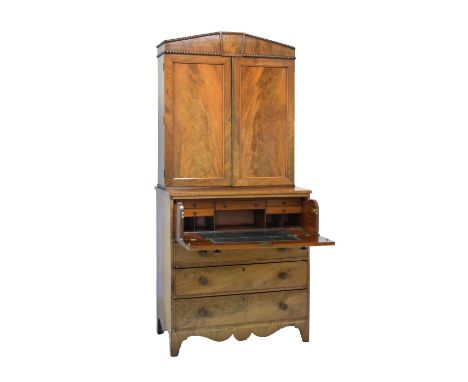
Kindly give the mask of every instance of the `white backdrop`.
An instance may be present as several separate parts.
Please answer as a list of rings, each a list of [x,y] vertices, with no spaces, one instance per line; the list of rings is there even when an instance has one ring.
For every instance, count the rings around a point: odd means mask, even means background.
[[[155,381],[171,375],[182,381],[308,380],[317,381],[468,381],[467,179],[468,75],[468,13],[465,1],[257,1],[138,1],[81,1],[77,2],[51,1],[2,1],[0,10],[0,381]],[[221,30],[242,31],[296,46],[296,185],[311,188],[321,207],[321,233],[336,240],[337,246],[312,250],[310,344],[302,343],[297,329],[286,328],[269,337],[218,343],[196,336],[184,342],[178,358],[169,358],[167,333],[157,337],[155,325],[155,192],[157,161],[157,92],[156,45],[164,39]]]

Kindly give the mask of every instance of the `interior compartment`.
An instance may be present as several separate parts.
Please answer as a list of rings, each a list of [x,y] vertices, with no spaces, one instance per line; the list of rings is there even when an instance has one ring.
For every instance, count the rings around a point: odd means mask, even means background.
[[[265,209],[259,210],[244,210],[216,211],[216,224],[215,229],[218,230],[252,229],[265,228]]]
[[[266,214],[266,228],[270,228],[295,227],[300,225],[300,220],[301,214],[297,213],[293,213],[289,214]]]
[[[184,232],[209,231],[214,231],[214,216],[193,216],[184,218]]]

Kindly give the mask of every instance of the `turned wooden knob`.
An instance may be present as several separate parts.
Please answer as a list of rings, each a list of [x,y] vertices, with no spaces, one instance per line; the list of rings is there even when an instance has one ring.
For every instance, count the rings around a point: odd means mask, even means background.
[[[206,257],[208,254],[209,253],[205,250],[201,250],[200,252],[199,250],[199,255],[202,257]]]
[[[280,272],[278,276],[280,279],[284,280],[288,278],[288,273],[286,272]]]
[[[284,311],[288,309],[288,305],[286,303],[282,302],[279,303],[279,308]]]
[[[200,308],[198,312],[201,317],[206,317],[208,315],[208,311],[204,308]]]
[[[202,277],[199,279],[199,283],[204,286],[208,284],[208,281],[206,277]]]

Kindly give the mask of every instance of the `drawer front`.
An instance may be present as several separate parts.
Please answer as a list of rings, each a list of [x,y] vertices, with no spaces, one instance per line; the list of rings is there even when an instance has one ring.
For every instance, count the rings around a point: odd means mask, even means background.
[[[175,296],[179,297],[183,297],[208,294],[230,294],[254,291],[262,291],[280,289],[307,288],[308,270],[308,261],[297,261],[295,262],[286,262],[278,263],[226,266],[198,268],[176,269],[174,273]]]
[[[266,214],[284,214],[297,213],[301,213],[302,211],[302,207],[300,206],[270,206],[266,208]]]
[[[265,209],[265,200],[226,200],[224,201],[217,201],[215,204],[215,210],[230,210],[253,209]]]
[[[304,260],[308,260],[308,248],[277,248],[255,249],[244,250],[240,249],[199,251],[197,250],[187,250],[175,243],[174,248],[174,264],[176,268],[195,267],[218,265],[248,264],[255,263],[263,263],[283,261]]]
[[[185,217],[202,216],[213,216],[214,214],[214,209],[212,208],[200,208],[198,209],[184,209],[184,215]]]
[[[306,319],[308,314],[308,297],[307,290],[297,290],[293,291],[288,291],[246,294],[241,295],[179,299],[174,301],[174,311],[175,315],[174,320],[176,330],[180,330],[193,328],[210,327],[270,321]]]
[[[302,204],[300,199],[296,198],[289,198],[285,199],[267,199],[266,204],[268,206],[299,206]]]
[[[180,200],[183,204],[185,209],[196,209],[203,208],[201,209],[208,208],[212,208],[214,207],[214,203],[213,201],[199,200]]]

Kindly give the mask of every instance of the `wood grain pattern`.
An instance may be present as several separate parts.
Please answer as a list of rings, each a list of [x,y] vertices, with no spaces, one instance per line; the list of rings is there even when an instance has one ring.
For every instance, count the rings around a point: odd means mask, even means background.
[[[227,34],[223,33],[222,37],[223,41],[223,49],[222,53],[225,55],[238,55],[242,54],[243,47],[242,42],[243,36],[239,34],[236,35],[232,34]]]
[[[234,58],[234,151],[233,184],[237,186],[260,185],[293,185],[293,116],[294,94],[293,84],[294,76],[294,66],[292,61],[239,58]]]
[[[306,319],[308,314],[307,309],[307,305],[308,295],[307,290],[292,290],[292,291],[246,294],[229,296],[207,297],[174,300],[174,331],[185,329],[251,323],[275,320],[293,320]],[[286,304],[286,309],[282,309],[282,304]]]
[[[179,55],[165,58],[165,76],[173,81],[165,82],[166,100],[165,116],[166,134],[166,184],[170,186],[222,186],[229,185],[231,181],[231,136],[230,119],[231,107],[230,102],[231,96],[230,59],[221,57],[200,57]]]
[[[261,52],[265,55],[280,56],[294,56],[294,50],[288,47],[281,45],[277,44],[273,44],[267,41],[246,35],[244,41],[244,51],[245,55],[258,54],[257,52]]]
[[[284,261],[307,260],[308,252],[307,248],[263,248],[251,250],[247,249],[241,250],[221,250],[217,248],[205,251],[189,251],[177,244],[174,245],[174,264],[176,268],[195,267],[241,264],[262,263]]]
[[[243,341],[250,337],[253,334],[259,337],[266,337],[285,327],[294,326],[299,330],[303,341],[308,342],[309,325],[308,320],[297,320],[293,322],[289,321],[263,322],[263,323],[234,325],[212,328],[195,329],[187,331],[176,331],[171,333],[170,352],[173,357],[178,355],[182,342],[191,336],[202,336],[218,342],[224,341],[233,336],[239,341]]]
[[[233,294],[273,290],[295,289],[307,287],[308,265],[307,261],[299,261],[295,262],[282,262],[278,263],[211,267],[178,269],[174,271],[174,291],[176,297],[182,297],[225,294]]]

